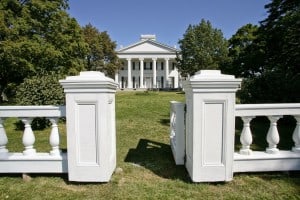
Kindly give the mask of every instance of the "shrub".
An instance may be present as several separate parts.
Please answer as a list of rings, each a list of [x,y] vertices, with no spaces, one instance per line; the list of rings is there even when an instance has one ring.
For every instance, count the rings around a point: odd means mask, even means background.
[[[34,76],[30,78],[25,79],[23,83],[18,86],[16,93],[16,101],[18,105],[61,105],[65,104],[65,97],[63,89],[59,83],[59,80],[64,78],[60,75],[54,74],[49,74],[51,75]],[[32,123],[32,127],[35,129],[42,129],[46,127],[50,124],[48,121],[43,118],[35,118]]]

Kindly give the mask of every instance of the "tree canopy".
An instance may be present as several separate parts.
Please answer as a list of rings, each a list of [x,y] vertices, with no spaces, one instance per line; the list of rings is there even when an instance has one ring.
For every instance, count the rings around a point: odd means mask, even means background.
[[[63,75],[74,75],[83,70],[94,70],[101,71],[111,76],[118,70],[120,64],[115,51],[116,43],[111,40],[107,32],[101,32],[90,24],[81,27],[74,18],[70,17],[67,12],[68,6],[68,0],[54,0],[50,1],[38,0],[0,0],[0,95],[11,85],[17,85],[23,82],[24,78],[43,76],[56,73]]]
[[[86,52],[86,46],[80,27],[74,18],[72,18],[67,14],[66,10],[68,6],[67,0],[55,0],[51,1],[33,0],[1,0],[0,3],[0,95],[10,82],[21,83],[25,77],[40,74],[44,74],[50,71],[54,71],[66,74],[72,74],[76,73],[84,68],[83,62]]]
[[[181,51],[181,55],[177,57],[177,66],[182,76],[192,75],[196,72],[202,69],[218,69],[220,65],[228,59],[228,53],[227,42],[222,33],[221,30],[212,27],[211,23],[202,19],[200,23],[196,25],[189,25],[181,40],[178,42],[180,46]]]
[[[102,32],[101,32],[90,24],[87,25],[83,27],[83,32],[85,40],[85,41],[88,45],[88,53],[87,53],[85,65],[87,70],[95,70],[105,72],[107,75],[112,76],[116,73],[114,72],[119,69],[120,65],[120,64],[119,60],[115,51],[116,45],[116,43],[112,41],[106,31]]]
[[[222,69],[226,72],[230,72],[238,76],[246,78],[242,87],[241,98],[242,102],[260,103],[263,102],[300,102],[300,4],[299,0],[274,0],[265,6],[267,10],[268,14],[267,18],[261,22],[258,28],[252,25],[247,25],[239,29],[235,35],[229,41],[230,45],[231,67],[222,66]]]

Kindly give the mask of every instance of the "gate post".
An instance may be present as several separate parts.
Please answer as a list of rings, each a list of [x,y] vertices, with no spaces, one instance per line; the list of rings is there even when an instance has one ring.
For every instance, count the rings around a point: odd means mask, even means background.
[[[60,80],[61,85],[63,86],[66,97],[66,109],[67,139],[68,171],[69,181],[88,182],[108,182],[116,166],[116,140],[115,117],[115,94],[117,85],[112,79],[105,77],[103,73],[88,71],[86,72],[81,72],[79,76],[72,76],[68,77],[64,80]]]
[[[235,94],[239,87],[242,79],[235,79],[234,76],[221,74],[220,70],[201,70],[184,83],[184,90],[186,94],[186,102],[187,106],[186,117],[186,162],[185,164],[192,181],[197,182],[204,182],[227,181],[232,180],[233,174],[234,135],[235,129]]]

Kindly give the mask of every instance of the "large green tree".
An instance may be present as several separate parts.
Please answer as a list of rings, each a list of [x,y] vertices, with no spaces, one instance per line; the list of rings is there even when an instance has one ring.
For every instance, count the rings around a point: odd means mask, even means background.
[[[85,26],[84,25],[83,30],[85,40],[88,45],[88,52],[85,65],[86,65],[86,69],[90,70],[94,70],[101,71],[112,77],[114,76],[115,72],[119,69],[120,65],[120,62],[118,58],[115,50],[116,46],[116,43],[112,41],[106,31],[102,32],[101,32],[90,24],[89,24]]]
[[[69,74],[74,74],[83,69],[87,46],[84,40],[81,28],[76,21],[67,14],[68,4],[67,0],[54,0],[50,1],[38,0],[1,0],[0,3],[0,95],[9,83],[18,83],[22,82],[24,78],[29,76],[48,73],[50,71],[54,71],[58,73]]]
[[[257,37],[258,25],[247,24],[240,28],[228,41],[229,45],[229,54],[230,59],[220,67],[223,73],[233,74],[238,77],[253,77],[260,70],[254,67],[260,66],[253,63],[259,62],[261,56],[257,55],[257,51],[258,46],[253,44]],[[256,53],[248,53],[255,51]]]
[[[300,102],[300,22],[300,4],[299,0],[274,0],[265,6],[268,13],[268,17],[260,23],[259,29],[255,30],[248,26],[243,27],[229,40],[231,48],[236,46],[236,49],[242,49],[242,51],[236,54],[231,54],[232,62],[232,67],[231,71],[235,71],[235,74],[246,78],[242,85],[241,98],[242,102],[252,103],[271,102]],[[249,41],[245,48],[244,38]],[[246,27],[247,32],[242,33]]]
[[[202,69],[218,69],[222,63],[227,61],[228,57],[228,53],[227,42],[222,33],[220,29],[213,28],[210,22],[202,19],[200,23],[196,25],[189,25],[181,40],[179,40],[179,43],[181,51],[180,56],[177,56],[177,66],[179,70],[183,76],[192,75],[196,72]]]

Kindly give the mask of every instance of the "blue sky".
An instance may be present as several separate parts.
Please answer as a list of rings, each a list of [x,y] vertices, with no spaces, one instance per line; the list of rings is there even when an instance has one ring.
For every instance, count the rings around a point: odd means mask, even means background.
[[[209,20],[214,28],[221,29],[225,37],[229,39],[240,27],[248,23],[257,24],[268,16],[263,6],[271,1],[269,0],[150,0],[87,0],[69,0],[70,9],[69,14],[76,19],[81,26],[90,23],[101,31],[107,31],[113,41],[117,41],[118,49],[121,45],[126,46],[138,41],[141,34],[155,34],[158,41],[171,46],[177,45],[178,40],[182,38],[189,24],[195,25],[199,23],[202,18]]]

